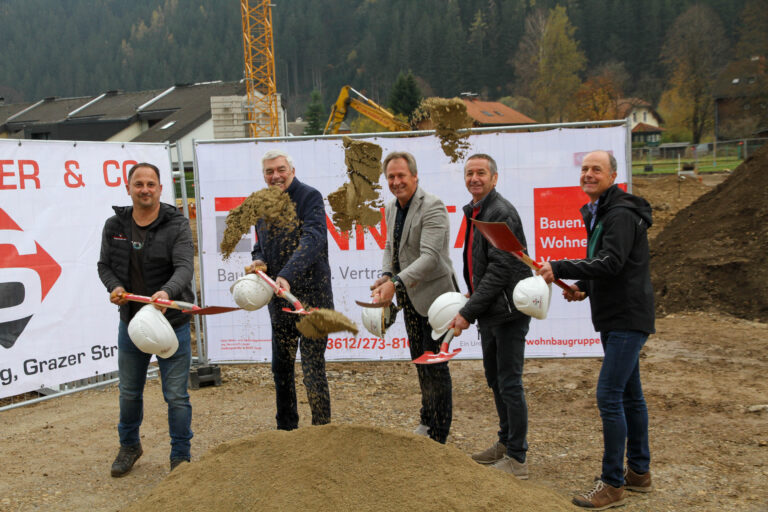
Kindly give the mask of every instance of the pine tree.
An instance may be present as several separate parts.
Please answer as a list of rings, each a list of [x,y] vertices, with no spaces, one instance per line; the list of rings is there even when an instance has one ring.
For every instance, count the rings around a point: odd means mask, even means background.
[[[325,117],[325,112],[320,91],[316,90],[312,90],[310,102],[305,113],[305,118],[308,124],[305,128],[304,133],[306,135],[318,135],[323,134]]]
[[[389,106],[395,114],[400,114],[409,118],[414,110],[418,107],[421,101],[422,95],[411,71],[406,75],[402,72],[400,72],[390,92],[389,102]]]

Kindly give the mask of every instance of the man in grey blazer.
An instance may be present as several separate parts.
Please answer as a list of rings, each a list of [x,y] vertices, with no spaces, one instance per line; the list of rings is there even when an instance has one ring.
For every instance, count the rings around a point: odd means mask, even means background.
[[[431,304],[440,294],[458,290],[449,253],[449,220],[445,206],[439,198],[424,191],[418,184],[417,168],[414,156],[406,152],[393,152],[385,157],[383,165],[389,188],[396,198],[386,205],[385,216],[388,229],[382,265],[382,277],[374,281],[372,297],[378,302],[390,302],[395,295],[404,312],[411,357],[415,359],[426,351],[439,352],[440,340],[433,340],[427,314]],[[441,443],[446,443],[452,418],[452,384],[447,362],[429,365],[416,365],[422,397],[419,427],[414,431]]]

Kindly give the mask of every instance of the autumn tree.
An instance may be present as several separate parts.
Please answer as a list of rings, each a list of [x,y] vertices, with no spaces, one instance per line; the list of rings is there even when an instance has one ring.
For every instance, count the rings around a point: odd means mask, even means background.
[[[320,91],[314,89],[311,94],[310,102],[305,113],[305,118],[308,124],[306,126],[304,132],[305,135],[318,135],[323,133],[325,125],[325,112]]]
[[[576,114],[580,120],[587,120],[591,121],[615,119],[618,117],[617,107],[620,94],[618,87],[609,76],[598,76],[589,79],[581,85],[575,96],[576,110]]]
[[[526,23],[526,31],[522,39],[514,61],[518,77],[518,83],[523,83],[527,94],[541,110],[545,122],[555,120],[563,122],[571,105],[573,98],[581,83],[579,74],[585,67],[586,59],[574,37],[575,28],[568,19],[565,7],[559,5],[549,11],[545,22],[540,12],[533,13]]]
[[[671,95],[677,98],[677,102],[668,102],[671,106],[682,110],[680,117],[690,130],[693,144],[698,144],[706,131],[712,127],[713,123],[714,104],[712,96],[712,87],[716,76],[722,65],[727,45],[721,22],[715,13],[706,6],[695,4],[677,18],[668,32],[661,56],[670,71],[669,88],[662,97]]]

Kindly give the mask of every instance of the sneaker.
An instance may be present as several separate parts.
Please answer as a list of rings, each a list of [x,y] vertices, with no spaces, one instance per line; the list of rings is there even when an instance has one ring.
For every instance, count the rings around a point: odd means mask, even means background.
[[[637,473],[628,467],[624,468],[625,489],[627,490],[647,493],[653,490],[650,471],[642,474]]]
[[[421,424],[413,430],[413,433],[417,435],[424,436],[428,436],[429,434],[429,428],[427,425]]]
[[[506,453],[506,446],[497,440],[495,443],[485,450],[471,455],[471,458],[476,462],[482,464],[492,464],[502,460]]]
[[[135,463],[143,453],[143,451],[140,443],[130,446],[121,446],[118,454],[111,467],[111,477],[120,477],[130,472]]]
[[[527,462],[520,462],[515,459],[504,454],[502,459],[491,465],[491,467],[511,474],[520,480],[528,480],[528,467]]]
[[[598,479],[593,489],[586,493],[573,498],[572,503],[580,507],[596,510],[603,510],[608,508],[621,506],[625,504],[626,493],[623,486],[617,488],[605,483],[600,479]]]
[[[177,467],[181,464],[190,462],[189,459],[174,459],[170,461],[170,470],[171,472]]]

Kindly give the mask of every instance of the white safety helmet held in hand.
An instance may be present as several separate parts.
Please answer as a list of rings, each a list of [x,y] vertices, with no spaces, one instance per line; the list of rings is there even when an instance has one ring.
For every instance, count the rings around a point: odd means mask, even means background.
[[[170,358],[178,350],[178,340],[173,328],[160,310],[151,304],[147,304],[137,312],[129,323],[127,328],[130,339],[143,352],[156,355],[163,358]]]
[[[376,308],[362,307],[362,322],[367,331],[378,337],[383,337],[388,327],[394,323],[397,312],[397,308],[393,304],[384,307]]]
[[[272,288],[261,278],[255,274],[246,274],[238,279],[231,287],[230,290],[237,305],[241,308],[250,311],[259,309],[269,303],[272,298],[274,293]]]
[[[539,319],[545,319],[547,315],[548,310],[551,299],[551,285],[546,283],[543,277],[537,275],[519,281],[515,287],[513,293],[513,301],[516,308],[521,312],[532,317]]]
[[[447,331],[451,322],[468,300],[465,296],[458,292],[448,292],[437,297],[428,310],[428,321],[433,330],[431,335],[433,339],[438,339]]]

